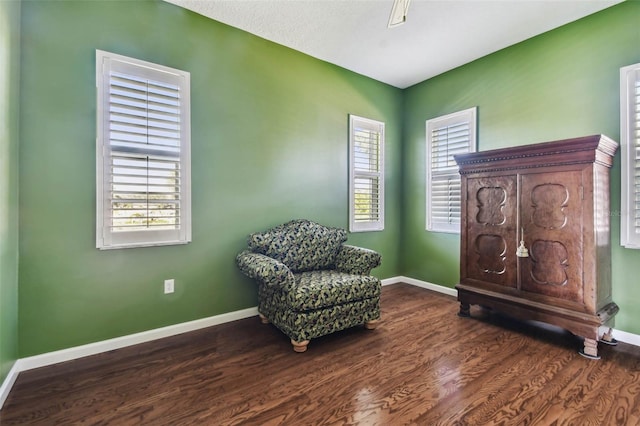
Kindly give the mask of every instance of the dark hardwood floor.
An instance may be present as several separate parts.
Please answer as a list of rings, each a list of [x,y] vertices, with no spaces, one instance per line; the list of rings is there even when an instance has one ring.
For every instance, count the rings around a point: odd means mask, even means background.
[[[383,287],[381,325],[372,332],[359,327],[311,341],[307,353],[294,353],[288,339],[271,325],[264,325],[255,317],[128,348],[21,373],[0,414],[0,425],[22,424],[204,425],[405,425],[640,425],[640,348],[622,343],[615,347],[600,347],[601,361],[592,361],[578,355],[579,339],[557,328],[516,322],[472,307],[473,319],[457,317],[458,305],[454,298],[404,284]]]

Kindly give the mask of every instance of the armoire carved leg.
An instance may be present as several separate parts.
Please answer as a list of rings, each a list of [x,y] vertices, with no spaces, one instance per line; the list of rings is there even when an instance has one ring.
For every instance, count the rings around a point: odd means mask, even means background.
[[[374,319],[376,320],[371,320],[366,322],[364,325],[365,328],[369,330],[374,330],[378,325],[380,321],[379,319]]]
[[[613,346],[617,345],[618,341],[612,336],[612,328],[609,328],[607,332],[604,334],[600,340],[602,343]]]
[[[462,302],[460,304],[460,310],[458,314],[458,316],[463,317],[470,317],[470,304]]]
[[[600,356],[598,356],[597,341],[594,339],[584,338],[584,348],[578,352],[583,356],[590,359],[600,359]]]
[[[291,338],[291,342],[293,346],[294,351],[300,353],[305,352],[309,343],[309,340],[305,340],[301,342],[297,342],[292,339]]]
[[[270,323],[269,319],[265,316],[263,314],[259,313],[259,316],[262,324],[268,324]]]

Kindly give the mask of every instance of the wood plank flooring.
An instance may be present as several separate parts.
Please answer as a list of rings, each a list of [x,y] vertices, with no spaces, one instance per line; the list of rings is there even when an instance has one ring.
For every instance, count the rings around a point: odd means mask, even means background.
[[[55,425],[59,424],[140,425],[426,425],[640,425],[640,348],[622,343],[615,347],[600,345],[601,361],[585,360],[577,352],[581,341],[569,333],[552,327],[516,322],[472,307],[472,319],[457,317],[458,303],[451,297],[401,283],[383,288],[381,325],[373,331],[358,327],[311,341],[307,353],[294,353],[288,339],[271,325],[262,325],[256,317],[77,360],[21,373],[0,414],[0,424]]]

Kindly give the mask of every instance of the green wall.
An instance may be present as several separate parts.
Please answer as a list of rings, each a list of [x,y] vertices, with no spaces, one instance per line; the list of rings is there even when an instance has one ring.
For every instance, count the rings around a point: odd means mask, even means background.
[[[19,324],[20,358],[255,306],[257,302],[255,284],[241,275],[235,265],[235,254],[244,248],[247,234],[296,218],[308,218],[328,225],[348,227],[348,113],[386,122],[386,229],[382,232],[350,235],[349,242],[373,248],[383,253],[383,265],[374,271],[381,279],[397,275],[398,268],[397,242],[400,237],[400,169],[402,110],[402,91],[160,1],[79,1],[22,3],[22,55],[20,181],[20,267]],[[191,72],[193,240],[189,245],[102,251],[95,249],[95,48],[186,70]],[[176,294],[162,295],[163,279],[176,279]]]
[[[425,232],[425,120],[478,105],[478,149],[484,150],[600,133],[619,140],[620,132],[619,93],[619,68],[640,62],[640,2],[626,2],[480,59],[405,90],[404,162],[403,235],[402,272],[406,276],[453,287],[459,278],[459,235],[454,235]],[[612,245],[613,295],[621,310],[616,319],[616,328],[640,335],[640,310],[636,309],[640,296],[640,286],[634,277],[640,276],[640,251],[624,249],[620,247],[620,155],[618,151],[612,171]]]
[[[20,1],[0,1],[0,384],[4,379],[18,357],[18,159],[19,99],[20,29]]]
[[[22,35],[21,45],[10,42],[11,63],[9,105],[0,120],[16,123],[17,70],[20,65],[20,126],[19,165],[1,169],[8,209],[3,207],[0,226],[11,229],[1,240],[3,255],[0,288],[0,361],[4,372],[16,357],[16,316],[19,327],[17,357],[29,356],[255,306],[255,285],[236,270],[234,257],[245,245],[246,234],[301,216],[341,228],[348,225],[347,115],[351,113],[386,122],[386,229],[382,232],[351,234],[348,242],[381,251],[384,261],[375,272],[381,278],[403,275],[451,287],[458,281],[459,236],[425,232],[425,119],[478,105],[480,150],[597,133],[619,139],[619,67],[640,62],[640,2],[627,2],[476,61],[402,91],[160,1],[24,1],[19,25],[20,8],[0,0],[0,16],[10,16],[11,25],[0,25],[0,32]],[[189,245],[104,251],[95,248],[95,48],[190,71],[192,81],[192,146],[193,242]],[[613,172],[612,200],[614,298],[621,308],[615,327],[640,335],[640,317],[632,303],[640,299],[640,289],[627,277],[640,276],[640,252],[619,247],[620,168],[618,156]],[[0,140],[0,149],[15,157],[17,129],[14,125]],[[16,202],[19,193],[19,305],[16,310],[17,277]],[[162,295],[162,283],[167,277],[176,279],[176,294]]]

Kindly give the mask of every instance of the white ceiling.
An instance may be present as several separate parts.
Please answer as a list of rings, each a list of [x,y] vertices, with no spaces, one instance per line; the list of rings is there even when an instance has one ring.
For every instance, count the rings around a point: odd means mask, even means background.
[[[623,0],[411,0],[406,23],[393,29],[386,28],[394,0],[165,0],[216,20],[355,72],[400,88],[405,88],[501,49],[614,5]]]

